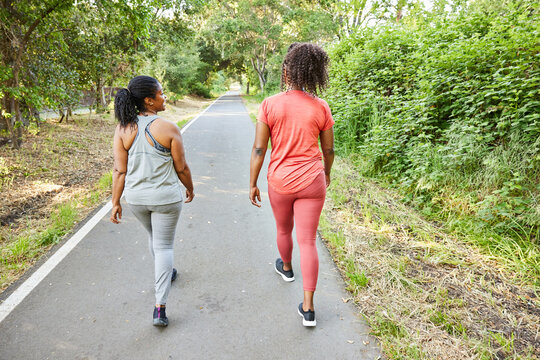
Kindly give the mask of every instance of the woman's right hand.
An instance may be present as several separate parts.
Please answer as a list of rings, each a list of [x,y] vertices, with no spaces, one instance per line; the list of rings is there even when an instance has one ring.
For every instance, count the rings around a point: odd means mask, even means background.
[[[257,199],[260,203],[261,202],[261,198],[259,189],[257,186],[253,186],[250,188],[250,192],[249,197],[251,201],[251,202],[254,206],[261,207],[261,204],[257,202]]]
[[[114,204],[112,208],[110,220],[115,224],[119,224],[121,222],[119,221],[122,217],[122,206],[119,204],[115,205]]]
[[[194,192],[192,189],[191,191],[186,189],[186,200],[185,198],[184,203],[188,203],[192,201],[195,195],[194,196]]]

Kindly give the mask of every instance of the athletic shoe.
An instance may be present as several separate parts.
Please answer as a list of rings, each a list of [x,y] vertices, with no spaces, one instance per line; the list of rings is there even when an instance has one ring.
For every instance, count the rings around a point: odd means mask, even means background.
[[[281,258],[277,258],[275,264],[275,271],[282,277],[284,281],[289,282],[291,282],[295,280],[294,275],[292,269],[287,271],[283,269],[284,262],[283,262]]]
[[[171,280],[171,282],[174,282],[177,278],[177,269],[173,268]]]
[[[308,327],[312,327],[316,326],[315,313],[315,312],[311,310],[305,311],[303,309],[303,303],[300,303],[298,309],[298,314],[303,318],[302,322],[304,326]]]
[[[163,327],[168,326],[168,319],[166,315],[165,307],[154,307],[153,320],[153,325]]]

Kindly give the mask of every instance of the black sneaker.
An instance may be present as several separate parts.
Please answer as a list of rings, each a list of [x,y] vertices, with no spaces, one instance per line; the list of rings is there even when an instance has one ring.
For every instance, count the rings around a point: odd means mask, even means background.
[[[275,271],[279,274],[280,274],[283,279],[287,282],[291,282],[295,280],[294,275],[292,269],[287,271],[283,269],[284,262],[283,262],[281,258],[277,258],[275,264]]]
[[[154,307],[153,320],[153,325],[163,327],[168,326],[168,319],[166,315],[165,308],[166,307]]]
[[[303,309],[303,303],[300,303],[298,308],[298,312],[300,316],[301,316],[303,320],[302,322],[304,326],[309,327],[316,327],[315,312],[311,310],[305,311]]]
[[[171,282],[174,282],[177,278],[177,269],[173,268],[171,280]]]

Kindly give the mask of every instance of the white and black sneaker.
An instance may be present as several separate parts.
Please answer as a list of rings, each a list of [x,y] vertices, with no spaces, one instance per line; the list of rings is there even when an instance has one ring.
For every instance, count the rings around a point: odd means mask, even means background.
[[[311,310],[305,311],[303,309],[303,303],[300,303],[298,309],[298,313],[302,318],[302,322],[305,327],[316,327],[315,312]]]
[[[281,258],[277,258],[275,264],[275,271],[282,277],[284,281],[289,282],[291,282],[295,280],[293,271],[292,270],[284,270],[283,267],[284,263]]]

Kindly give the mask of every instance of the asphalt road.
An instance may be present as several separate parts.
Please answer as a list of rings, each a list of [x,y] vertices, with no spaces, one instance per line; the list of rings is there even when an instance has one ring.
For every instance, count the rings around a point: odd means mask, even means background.
[[[0,360],[64,359],[379,359],[380,351],[375,340],[368,336],[368,328],[355,313],[355,306],[342,300],[349,297],[340,276],[323,244],[319,242],[320,272],[315,301],[317,328],[304,328],[296,309],[302,298],[302,285],[297,246],[293,258],[296,281],[287,284],[274,272],[273,263],[278,254],[275,239],[274,222],[266,191],[266,171],[262,172],[259,184],[263,194],[263,205],[261,209],[252,206],[248,200],[249,163],[254,127],[239,97],[231,93],[219,99],[185,131],[183,136],[188,160],[194,177],[196,197],[192,203],[184,205],[178,227],[175,245],[175,265],[179,272],[179,278],[172,286],[167,306],[170,325],[166,328],[152,327],[153,291],[153,266],[143,229],[126,207],[122,224],[113,225],[106,215],[0,324]]]

